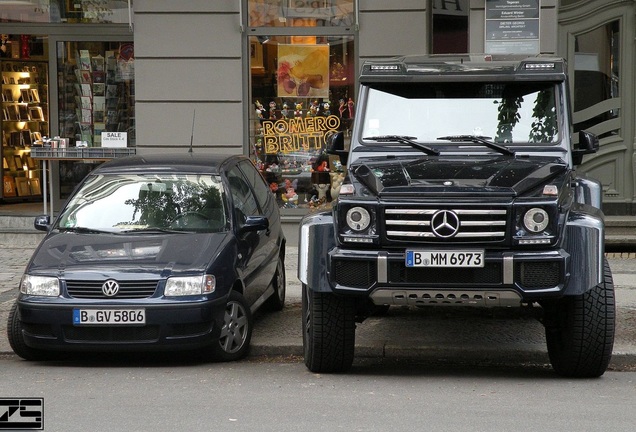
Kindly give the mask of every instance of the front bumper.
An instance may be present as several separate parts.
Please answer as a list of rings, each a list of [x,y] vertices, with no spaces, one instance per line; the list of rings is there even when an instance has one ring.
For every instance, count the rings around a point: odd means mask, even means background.
[[[510,306],[542,299],[562,296],[569,277],[570,254],[562,250],[532,252],[486,251],[484,267],[456,268],[405,267],[405,252],[350,250],[335,248],[329,252],[329,283],[334,293],[369,297],[377,304],[468,304],[486,306]]]
[[[18,308],[25,343],[32,348],[51,350],[78,351],[136,351],[169,349],[193,349],[208,346],[217,341],[225,312],[225,299],[210,301],[152,303],[139,302],[120,304],[99,304],[83,302],[74,303],[60,298],[43,300],[33,297],[23,297],[18,300]],[[73,325],[73,312],[75,308],[86,309],[145,309],[146,324],[138,325]]]

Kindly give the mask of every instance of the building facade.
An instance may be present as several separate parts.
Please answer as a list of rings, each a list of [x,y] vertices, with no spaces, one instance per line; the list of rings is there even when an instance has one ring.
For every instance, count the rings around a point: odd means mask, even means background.
[[[285,218],[292,223],[311,209],[326,208],[337,195],[345,168],[323,153],[325,139],[335,131],[347,131],[355,119],[358,68],[365,59],[408,54],[538,52],[567,58],[574,106],[574,131],[587,128],[601,136],[601,152],[586,158],[580,170],[601,180],[604,192],[604,207],[606,214],[636,214],[634,135],[633,119],[636,113],[633,41],[635,0],[217,0],[52,1],[32,0],[32,9],[49,9],[49,18],[36,22],[33,12],[18,12],[0,19],[0,33],[10,35],[14,57],[2,62],[21,65],[19,49],[22,34],[44,41],[30,57],[40,59],[48,80],[48,88],[38,87],[39,96],[48,92],[45,129],[34,121],[28,122],[32,143],[42,132],[99,147],[104,132],[126,132],[126,146],[135,148],[138,154],[177,151],[243,153],[251,156],[276,194]],[[52,197],[58,206],[81,175],[91,169],[93,160],[51,160]],[[10,158],[17,152],[26,159],[25,143],[8,140],[3,153]],[[16,119],[3,121],[3,134],[19,141]],[[37,175],[8,167],[5,172],[17,177]],[[28,109],[38,105],[30,99]]]

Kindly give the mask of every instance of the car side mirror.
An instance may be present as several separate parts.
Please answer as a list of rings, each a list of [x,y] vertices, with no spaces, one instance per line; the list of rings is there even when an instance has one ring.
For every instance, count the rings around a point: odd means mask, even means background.
[[[269,221],[267,217],[263,216],[248,216],[244,218],[241,224],[239,231],[241,233],[257,231],[265,230],[269,229]]]
[[[584,155],[589,154],[595,153],[599,150],[600,146],[599,140],[597,136],[593,133],[587,131],[581,130],[579,133],[579,144],[578,148],[573,150],[572,156],[574,165],[580,165],[582,161]]]
[[[344,132],[336,132],[327,139],[327,147],[326,152],[329,154],[338,156],[343,166],[347,166],[348,156],[348,151],[345,149]]]
[[[43,231],[48,231],[50,226],[50,216],[46,215],[40,215],[35,218],[34,223],[34,227],[36,230]]]

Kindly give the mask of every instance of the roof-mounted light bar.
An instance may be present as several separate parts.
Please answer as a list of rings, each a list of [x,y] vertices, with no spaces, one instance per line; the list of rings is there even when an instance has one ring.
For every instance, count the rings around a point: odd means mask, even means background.
[[[387,65],[370,65],[370,70],[373,71],[396,71],[400,69],[400,66],[396,64],[391,64]]]
[[[555,63],[527,63],[525,64],[524,65],[524,69],[529,70],[554,70],[556,67]]]

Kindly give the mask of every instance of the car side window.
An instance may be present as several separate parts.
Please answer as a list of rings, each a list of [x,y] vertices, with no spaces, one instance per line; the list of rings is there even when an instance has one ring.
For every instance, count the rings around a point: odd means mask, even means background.
[[[248,181],[252,184],[256,198],[262,210],[267,208],[268,199],[270,199],[272,194],[270,188],[266,184],[261,174],[255,168],[251,161],[243,161],[239,163],[240,170],[241,169]]]
[[[247,181],[237,166],[228,171],[228,180],[231,194],[233,199],[234,207],[242,212],[245,216],[254,216],[260,214],[259,208],[257,202]]]

